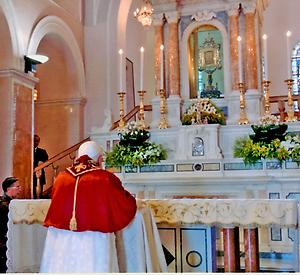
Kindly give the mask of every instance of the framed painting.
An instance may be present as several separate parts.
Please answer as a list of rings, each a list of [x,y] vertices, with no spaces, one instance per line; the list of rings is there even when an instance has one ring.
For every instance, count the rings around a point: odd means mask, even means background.
[[[135,106],[135,97],[134,80],[134,76],[133,63],[130,59],[126,58],[126,114],[132,110]]]

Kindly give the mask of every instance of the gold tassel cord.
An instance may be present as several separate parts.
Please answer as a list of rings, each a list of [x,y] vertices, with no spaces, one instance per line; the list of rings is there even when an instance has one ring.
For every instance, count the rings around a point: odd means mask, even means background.
[[[76,179],[76,182],[74,194],[74,200],[73,205],[72,218],[70,219],[69,228],[72,231],[76,231],[77,229],[76,211],[76,206],[77,190],[78,184],[80,176],[79,175]]]

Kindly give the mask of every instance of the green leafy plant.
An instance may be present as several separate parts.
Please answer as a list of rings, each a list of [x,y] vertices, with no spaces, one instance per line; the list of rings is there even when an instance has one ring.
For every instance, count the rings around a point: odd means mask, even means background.
[[[151,164],[159,162],[159,161],[167,158],[167,151],[160,145],[146,141],[150,138],[150,133],[139,124],[140,123],[132,122],[127,125],[125,129],[119,133],[120,137],[120,142],[114,147],[112,151],[106,154],[106,160],[105,158],[106,165],[111,167],[116,166],[132,165],[133,166],[141,166],[147,164]]]
[[[258,161],[262,159],[276,159],[280,162],[291,159],[290,160],[300,163],[300,139],[299,135],[294,135],[289,133],[285,133],[287,129],[287,124],[268,124],[266,125],[253,125],[251,126],[254,132],[254,134],[249,135],[249,137],[237,139],[234,145],[234,157],[238,157],[243,158],[243,161],[247,164],[253,164]]]
[[[225,118],[224,114],[210,99],[204,98],[202,99],[198,99],[198,101],[192,104],[186,111],[183,115],[182,118],[182,124],[184,125],[201,124],[218,124],[225,125]]]

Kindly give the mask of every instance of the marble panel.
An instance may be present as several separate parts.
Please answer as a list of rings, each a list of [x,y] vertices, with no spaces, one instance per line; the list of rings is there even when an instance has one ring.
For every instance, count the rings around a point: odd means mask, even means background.
[[[32,166],[32,157],[33,149],[32,132],[33,118],[32,89],[31,89],[19,84],[15,84],[14,87],[15,116],[14,142],[13,157],[13,175],[20,179],[20,183],[22,187],[22,197],[27,198],[31,197]]]
[[[246,60],[245,68],[246,88],[247,90],[251,89],[255,90],[258,89],[258,85],[257,64],[256,41],[255,30],[255,18],[254,13],[246,13],[245,15],[245,19],[246,51],[246,56],[245,60]]]
[[[175,23],[170,23],[168,24],[169,28],[168,47],[168,61],[167,59],[169,71],[168,69],[169,74],[168,78],[169,84],[169,95],[179,95],[180,93],[180,82],[179,55],[179,51],[178,30],[178,26],[177,22]]]
[[[237,15],[233,15],[229,16],[229,23],[230,43],[230,51],[231,69],[232,89],[234,90],[238,90],[239,75],[238,60],[238,43],[237,39],[239,31],[239,27],[238,20],[239,16]]]

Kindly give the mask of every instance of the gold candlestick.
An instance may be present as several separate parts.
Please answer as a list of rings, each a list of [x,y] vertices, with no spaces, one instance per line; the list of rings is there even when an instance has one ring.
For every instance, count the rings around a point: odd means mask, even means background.
[[[287,83],[288,89],[288,108],[287,112],[288,116],[286,119],[287,122],[292,122],[297,121],[297,119],[294,115],[294,104],[292,96],[292,93],[293,79],[288,79],[284,82]]]
[[[164,89],[160,89],[160,121],[158,127],[160,129],[165,129],[169,127],[167,120],[166,113],[167,115],[167,109],[166,102],[165,91]]]
[[[269,93],[269,87],[271,82],[267,80],[264,80],[263,82],[264,92],[265,90],[264,101],[264,115],[270,115],[270,110]]]
[[[147,92],[145,91],[138,91],[138,93],[140,97],[140,102],[139,119],[141,127],[142,128],[146,128],[145,124],[144,107],[144,94]]]
[[[118,92],[117,95],[118,93],[120,104],[120,112],[119,110],[120,117],[118,125],[119,130],[120,129],[124,128],[125,124],[124,117],[125,116],[124,113],[124,98],[126,93],[124,92]]]
[[[244,125],[249,124],[248,118],[247,118],[245,110],[245,106],[244,89],[244,83],[238,83],[240,94],[240,116],[238,124],[240,125]]]

